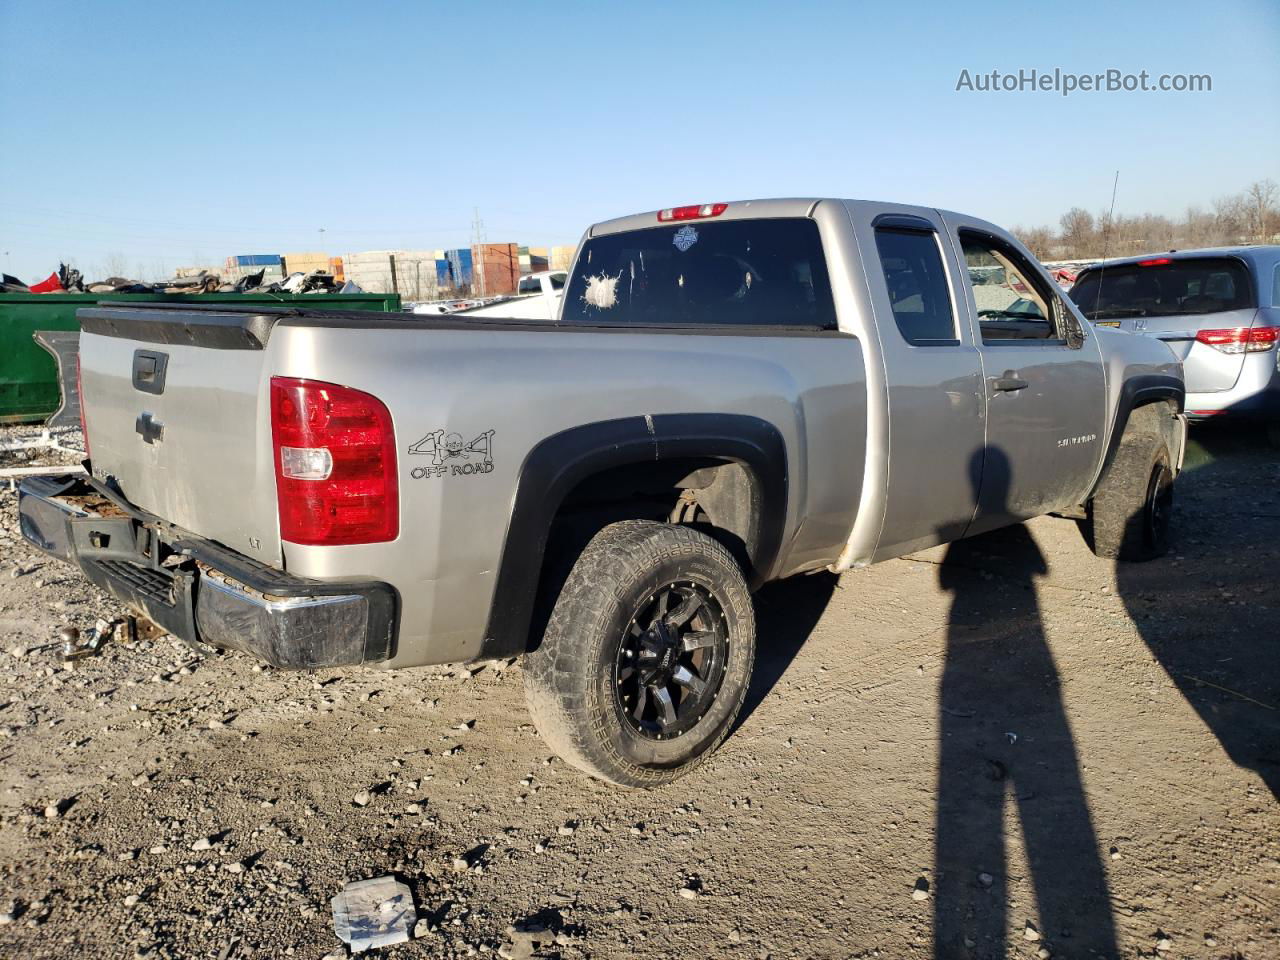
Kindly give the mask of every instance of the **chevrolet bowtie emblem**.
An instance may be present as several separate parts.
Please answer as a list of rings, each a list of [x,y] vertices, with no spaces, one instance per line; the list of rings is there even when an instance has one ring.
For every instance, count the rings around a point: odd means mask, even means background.
[[[162,440],[164,428],[162,423],[154,419],[150,412],[144,412],[136,419],[135,430],[147,444],[153,444]]]

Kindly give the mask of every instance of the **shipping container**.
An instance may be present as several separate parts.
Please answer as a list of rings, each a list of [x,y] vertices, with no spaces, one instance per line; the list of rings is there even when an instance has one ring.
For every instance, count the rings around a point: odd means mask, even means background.
[[[330,268],[330,258],[327,253],[315,252],[297,252],[282,254],[282,268],[285,275],[300,272],[306,274],[316,271],[328,272]]]
[[[566,271],[570,269],[576,252],[576,246],[553,246],[550,251],[549,264],[549,269],[554,270],[562,270]]]
[[[382,250],[350,253],[343,257],[344,277],[366,291],[380,293],[397,293],[407,300],[432,300],[437,294],[438,284],[435,251]]]
[[[260,254],[258,255],[237,255],[234,259],[237,266],[246,267],[250,266],[254,267],[277,266],[281,265],[281,257],[277,254]]]
[[[473,292],[486,296],[502,295],[512,293],[516,290],[520,274],[519,265],[519,254],[517,245],[510,243],[489,243],[472,247],[474,275]]]
[[[474,281],[472,250],[465,248],[446,251],[446,259],[449,264],[450,286],[456,289],[463,287],[470,287]]]

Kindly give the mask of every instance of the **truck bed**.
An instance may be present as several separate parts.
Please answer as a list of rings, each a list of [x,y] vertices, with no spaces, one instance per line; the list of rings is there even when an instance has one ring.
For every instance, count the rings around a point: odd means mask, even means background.
[[[401,596],[403,632],[391,667],[476,657],[494,597],[519,480],[535,446],[587,423],[652,433],[663,416],[751,416],[776,426],[787,449],[787,517],[773,576],[827,564],[847,537],[862,487],[867,397],[862,344],[850,333],[794,326],[590,325],[488,317],[367,314],[293,307],[201,310],[150,307],[99,307],[82,311],[82,373],[94,477],[112,481],[136,506],[249,557],[306,578],[369,578],[392,584]],[[395,541],[333,548],[282,542],[278,531],[269,402],[271,377],[305,378],[354,388],[378,396],[392,413],[398,457],[401,532]],[[164,391],[153,395],[133,386],[133,365],[139,352],[167,354]],[[149,444],[138,430],[144,412],[163,425],[163,438]],[[841,444],[811,443],[811,438],[846,437]],[[441,443],[449,449],[446,472],[438,461]]]

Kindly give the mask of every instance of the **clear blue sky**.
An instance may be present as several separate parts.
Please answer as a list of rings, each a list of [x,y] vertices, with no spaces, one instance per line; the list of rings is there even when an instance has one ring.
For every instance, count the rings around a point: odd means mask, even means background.
[[[254,252],[452,247],[470,242],[473,207],[479,207],[488,240],[540,245],[575,242],[590,221],[673,204],[781,195],[829,195],[899,200],[960,209],[1008,225],[1053,222],[1070,205],[1106,208],[1114,170],[1120,169],[1119,211],[1178,213],[1268,176],[1280,181],[1280,4],[1275,0],[1121,3],[786,3],[364,2],[62,3],[43,0],[0,0],[0,265],[30,282],[70,257],[90,275],[118,253],[135,273]],[[1213,93],[970,93],[955,91],[960,72],[1034,68],[1084,73],[1108,69],[1213,75]]]

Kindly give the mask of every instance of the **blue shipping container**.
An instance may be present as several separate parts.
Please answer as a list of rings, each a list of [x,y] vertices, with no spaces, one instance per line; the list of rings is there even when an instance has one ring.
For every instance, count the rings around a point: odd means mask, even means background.
[[[445,252],[448,263],[451,281],[453,286],[467,285],[472,282],[472,253],[470,249],[462,248]]]
[[[238,255],[235,259],[238,266],[265,266],[280,265],[282,262],[280,255]]]
[[[437,286],[447,286],[450,281],[450,262],[446,259],[437,259],[435,263]]]

